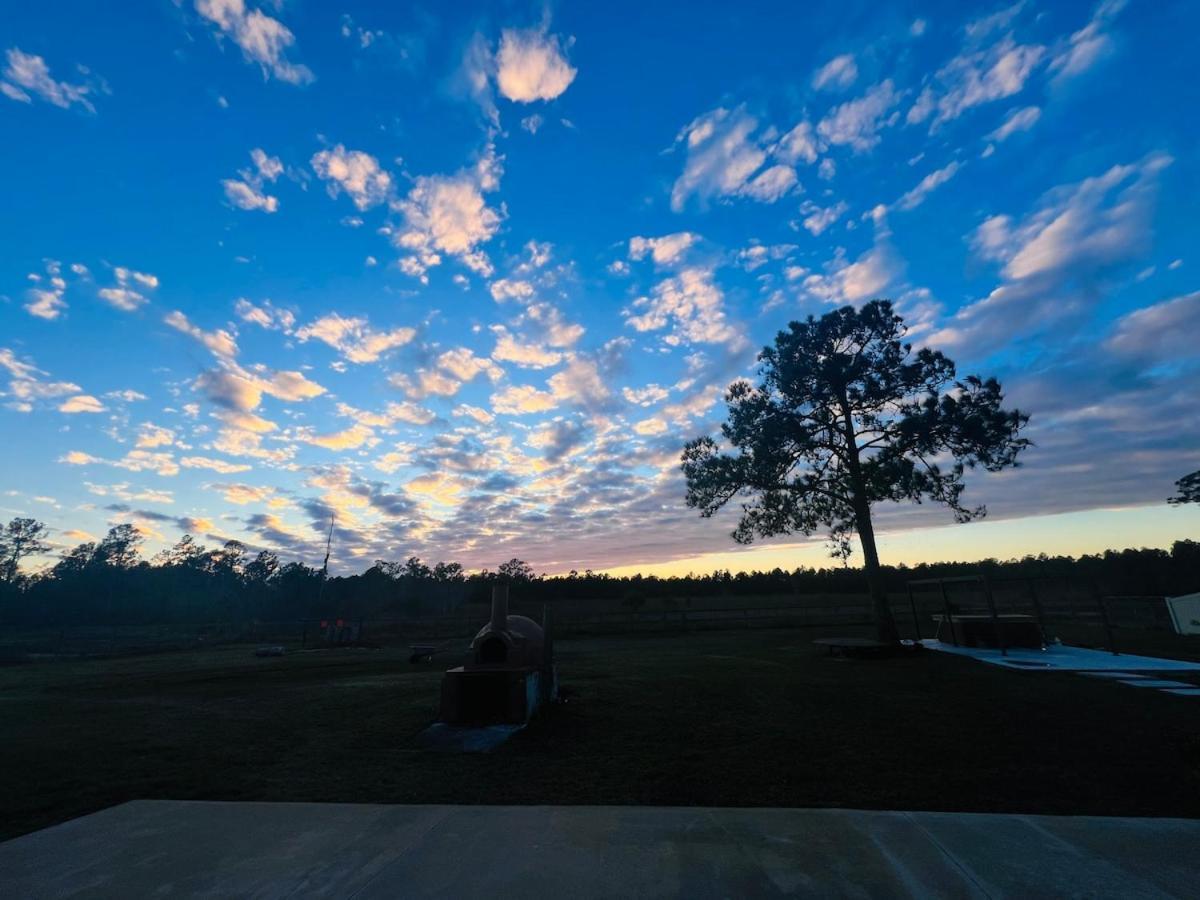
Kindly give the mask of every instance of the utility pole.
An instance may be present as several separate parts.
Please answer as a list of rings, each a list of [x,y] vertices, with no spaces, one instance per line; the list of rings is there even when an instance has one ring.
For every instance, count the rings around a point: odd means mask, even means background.
[[[327,537],[327,544],[326,551],[321,572],[321,579],[317,601],[318,615],[320,615],[321,604],[323,599],[328,570],[331,547],[332,533],[333,533],[336,514],[331,512],[331,517],[329,529]]]

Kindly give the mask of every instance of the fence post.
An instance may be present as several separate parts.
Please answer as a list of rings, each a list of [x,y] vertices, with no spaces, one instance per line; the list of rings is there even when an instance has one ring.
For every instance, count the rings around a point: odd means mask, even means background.
[[[921,631],[912,586],[910,582],[907,586],[909,600],[913,618],[917,642],[921,642]]]
[[[1038,626],[1043,635],[1043,642],[1045,639],[1044,616],[1035,582],[1033,578],[1029,578],[1027,584],[1037,620]]]
[[[1006,640],[1003,634],[999,620],[989,578],[985,574],[982,579],[985,594],[991,614],[994,630],[1002,652],[1002,656],[1007,656],[1007,651]]]
[[[959,645],[957,638],[950,605],[946,588],[945,580],[943,577],[939,582],[943,605],[945,621],[949,628],[952,641],[956,647]]]
[[[1116,647],[1113,632],[1100,589],[1098,584],[1093,583],[1093,590],[1101,617],[1102,623],[1105,629],[1111,653],[1115,656],[1120,655]]]

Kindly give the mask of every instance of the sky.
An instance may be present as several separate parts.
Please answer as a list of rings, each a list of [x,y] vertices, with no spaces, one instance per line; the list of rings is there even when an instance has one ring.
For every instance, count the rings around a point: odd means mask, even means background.
[[[881,554],[887,563],[1082,552],[1200,538],[1200,511],[1165,504],[1175,480],[1200,467],[1200,291],[1196,32],[1200,9],[1184,0],[1158,2],[687,4],[415,4],[284,0],[149,0],[115,16],[101,3],[22,4],[5,11],[0,40],[0,517],[31,515],[49,524],[54,554],[127,521],[140,528],[149,554],[189,533],[210,546],[232,538],[319,566],[330,516],[336,516],[332,570],[359,571],[378,558],[458,561],[476,570],[519,556],[544,573],[590,570],[673,572],[831,564],[821,537],[788,536],[741,549],[730,538],[737,509],[705,521],[686,507],[678,454],[686,440],[719,431],[728,383],[756,372],[755,356],[788,321],[881,297],[893,299],[915,345],[941,348],[966,372],[999,377],[1009,402],[1032,415],[1022,468],[971,477],[964,500],[988,505],[988,519],[964,526],[933,505],[877,507]]]

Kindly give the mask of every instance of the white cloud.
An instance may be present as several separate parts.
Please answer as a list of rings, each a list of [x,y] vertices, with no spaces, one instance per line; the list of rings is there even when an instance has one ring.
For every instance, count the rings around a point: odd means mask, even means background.
[[[702,202],[716,198],[744,196],[764,202],[774,202],[796,186],[795,173],[786,166],[776,166],[760,171],[768,158],[768,151],[761,143],[763,136],[754,136],[759,122],[742,107],[733,110],[718,108],[695,119],[679,132],[675,144],[685,146],[687,156],[683,171],[672,187],[671,209],[681,211],[689,198],[695,196]],[[789,157],[793,150],[787,149],[783,154]]]
[[[498,211],[488,206],[483,195],[497,189],[501,172],[499,161],[490,145],[477,164],[452,176],[422,176],[417,178],[406,198],[397,202],[394,207],[404,215],[405,225],[394,237],[394,244],[412,254],[401,261],[401,269],[407,274],[423,278],[428,269],[441,263],[441,253],[455,256],[474,272],[489,278],[494,268],[478,246],[493,238],[504,216],[504,206]]]
[[[245,298],[239,298],[235,305],[235,312],[242,321],[254,324],[268,330],[279,330],[289,334],[293,328],[295,323],[295,317],[292,312],[274,307],[269,300],[258,307]]]
[[[651,296],[639,298],[625,314],[628,325],[639,331],[657,331],[673,324],[673,329],[664,340],[668,345],[677,345],[685,342],[724,343],[739,346],[745,341],[744,336],[726,320],[723,294],[714,282],[711,270],[702,268],[688,268],[656,285]]]
[[[568,63],[563,52],[563,44],[557,36],[548,34],[544,28],[523,30],[506,29],[502,32],[499,50],[496,57],[496,82],[501,95],[514,102],[527,103],[552,100],[564,93],[576,76],[577,70]]]
[[[516,279],[499,278],[489,284],[489,290],[494,300],[501,302],[511,299],[525,300],[534,297],[534,285],[528,281]]]
[[[784,244],[766,245],[755,243],[737,252],[736,259],[739,265],[748,272],[752,272],[765,265],[770,261],[777,261],[785,259],[798,249],[796,244]],[[805,206],[816,207],[810,201],[806,201]]]
[[[468,417],[481,424],[489,424],[494,421],[494,416],[485,410],[478,407],[465,404],[461,404],[453,410],[453,415],[460,417]]]
[[[135,446],[139,448],[152,448],[174,444],[176,434],[170,429],[147,422],[140,426]]]
[[[26,103],[32,103],[32,94],[51,104],[66,109],[76,103],[92,114],[96,109],[88,96],[97,90],[92,84],[71,84],[65,81],[57,81],[52,77],[48,66],[42,57],[22,52],[19,48],[14,47],[7,50],[6,57],[7,61],[0,84],[0,92],[14,101]]]
[[[699,240],[699,236],[691,232],[680,232],[655,238],[636,236],[629,240],[629,254],[632,259],[643,260],[648,254],[657,265],[668,265],[678,261],[689,248]]]
[[[432,396],[454,397],[464,384],[483,374],[494,383],[504,376],[503,369],[487,358],[478,357],[466,348],[457,348],[443,352],[435,359],[430,367],[417,369],[414,378],[405,373],[395,373],[389,378],[389,382],[406,393],[411,398],[420,399]]]
[[[32,412],[36,403],[45,400],[53,400],[71,395],[81,395],[77,397],[71,397],[63,405],[73,407],[62,411],[71,412],[98,412],[104,409],[91,395],[84,395],[80,386],[71,382],[42,382],[39,377],[47,374],[32,364],[19,360],[10,348],[0,348],[0,366],[8,371],[10,380],[6,391],[0,391],[0,395],[14,398],[5,405],[19,412],[26,413]]]
[[[805,201],[801,206],[800,210],[805,216],[802,222],[804,228],[815,236],[820,235],[840,218],[849,208],[847,203],[840,201],[824,209],[811,201]]]
[[[669,395],[669,390],[652,383],[636,389],[627,386],[622,389],[622,396],[629,402],[635,405],[647,407],[666,399]]]
[[[98,296],[116,309],[131,313],[149,301],[142,291],[157,289],[160,280],[152,274],[136,271],[117,265],[113,270],[116,282],[115,286],[99,289]]]
[[[245,368],[230,359],[222,359],[220,368],[204,371],[192,382],[193,389],[206,395],[209,400],[222,408],[214,415],[230,427],[226,432],[235,431],[266,433],[277,429],[278,425],[252,412],[260,406],[264,394],[288,402],[308,401],[327,392],[324,387],[310,380],[302,372],[286,370],[273,371],[263,366]],[[214,449],[231,452],[214,443]]]
[[[586,356],[574,354],[569,356],[566,367],[549,378],[547,383],[552,393],[559,401],[573,403],[584,407],[595,408],[609,397],[611,392],[596,360]]]
[[[558,404],[558,400],[552,392],[540,390],[530,385],[513,385],[491,395],[491,404],[493,413],[507,415],[520,415],[547,411],[555,408]]]
[[[492,353],[492,359],[504,362],[512,362],[522,367],[539,369],[557,365],[563,358],[562,353],[551,350],[539,344],[519,341],[502,325],[493,325],[492,329],[497,339],[495,348]]]
[[[308,84],[314,80],[313,73],[306,66],[289,62],[285,55],[296,39],[291,31],[281,22],[264,14],[258,9],[247,10],[243,0],[196,0],[195,8],[200,15],[214,24],[240,47],[246,60],[259,64],[265,78],[272,75],[279,80],[296,85]]]
[[[817,132],[827,142],[834,145],[848,145],[856,152],[865,152],[880,143],[879,131],[883,128],[892,125],[898,117],[892,111],[900,98],[891,80],[887,79],[872,87],[861,97],[844,103],[835,108],[818,123]]]
[[[895,204],[897,209],[907,211],[918,207],[930,193],[953,178],[962,165],[955,160],[925,176],[915,187],[904,194]]]
[[[260,177],[268,181],[274,181],[284,172],[284,167],[280,159],[269,155],[261,148],[253,148],[250,153],[256,171]]]
[[[813,274],[796,273],[802,278],[801,285],[804,291],[825,302],[839,304],[846,303],[855,304],[861,301],[884,296],[888,287],[894,284],[902,273],[904,264],[889,242],[890,235],[881,208],[873,211],[875,232],[873,245],[853,262],[846,262],[843,251],[839,248],[835,258],[827,265],[825,274]]]
[[[1021,280],[1084,263],[1102,263],[1129,258],[1131,248],[1145,245],[1149,222],[1149,192],[1159,172],[1171,163],[1171,157],[1155,153],[1139,164],[1112,167],[1101,176],[1089,178],[1070,188],[1052,192],[1044,206],[1018,226],[1012,227],[1007,217],[993,216],[980,226],[974,246],[982,257],[1004,262],[1003,274],[1010,279]]]
[[[1113,41],[1107,29],[1127,4],[1127,0],[1101,0],[1089,21],[1082,29],[1075,32],[1057,48],[1049,64],[1050,70],[1056,73],[1054,80],[1060,82],[1083,73],[1112,51]]]
[[[267,213],[275,213],[278,208],[278,198],[268,195],[251,185],[236,179],[226,179],[221,182],[227,199],[233,205],[246,211],[261,210]]]
[[[668,430],[668,424],[661,418],[654,417],[637,422],[633,427],[634,432],[639,435],[646,436],[653,436],[663,434]]]
[[[1116,322],[1112,335],[1106,342],[1105,347],[1123,356],[1139,358],[1158,364],[1200,356],[1200,291],[1176,297],[1129,313]]]
[[[374,362],[387,352],[410,343],[416,333],[412,327],[400,327],[385,331],[376,331],[370,328],[368,319],[360,317],[344,317],[337,313],[331,313],[297,330],[294,335],[302,342],[316,339],[339,351],[347,361],[358,364]]]
[[[482,374],[494,382],[503,377],[503,369],[486,358],[475,356],[468,348],[460,347],[443,352],[435,359],[435,366],[464,382],[470,381]]]
[[[779,164],[763,170],[747,183],[741,191],[742,195],[764,203],[773,203],[790,192],[796,187],[798,181],[795,171],[790,166]]]
[[[835,57],[819,69],[812,78],[812,85],[817,90],[822,90],[828,88],[843,89],[849,87],[857,79],[858,70],[854,55],[847,53]]]
[[[357,449],[365,445],[376,443],[374,431],[370,428],[360,423],[340,431],[320,434],[314,433],[309,430],[303,430],[297,433],[296,439],[304,443],[330,450],[340,450]]]
[[[261,210],[267,213],[275,213],[279,206],[278,199],[266,193],[264,183],[275,181],[285,168],[277,157],[272,157],[260,148],[255,148],[250,153],[254,168],[239,169],[240,179],[226,179],[221,182],[227,199],[235,207],[245,210]]]
[[[1168,155],[1156,152],[1133,164],[1114,166],[1101,175],[1048,191],[1035,210],[1019,221],[1001,213],[987,218],[971,236],[972,247],[979,258],[1000,263],[1002,282],[986,296],[961,308],[932,339],[944,344],[996,345],[1019,327],[1028,332],[1090,309],[1106,289],[1106,277],[1139,258],[1149,247],[1153,208],[1160,174],[1172,161]]]
[[[87,394],[81,394],[68,398],[58,408],[60,412],[72,414],[79,413],[100,413],[106,411],[106,407],[95,397]]]
[[[774,150],[775,157],[784,163],[793,164],[801,160],[808,164],[815,162],[823,148],[820,140],[817,136],[811,123],[806,120],[796,125],[780,139]]]
[[[62,275],[62,266],[58,260],[45,260],[46,276],[32,273],[27,277],[40,287],[31,288],[27,293],[28,301],[23,307],[30,315],[50,321],[57,319],[67,307],[64,297],[67,285]]]
[[[323,150],[311,157],[311,166],[318,177],[329,182],[327,189],[330,196],[336,198],[340,191],[344,191],[352,200],[359,210],[365,210],[386,201],[391,191],[392,181],[391,175],[380,167],[378,160],[369,154],[357,150],[349,151],[340,143],[331,149]]]
[[[927,84],[907,114],[907,123],[914,124],[924,122],[932,116],[930,131],[936,131],[939,126],[958,117],[971,108],[1017,94],[1023,89],[1028,79],[1045,57],[1045,48],[1039,45],[1020,45],[1009,35],[990,46],[980,49],[969,48],[939,69],[934,77],[935,84]]]
[[[1003,123],[985,138],[990,141],[1001,142],[1017,132],[1030,130],[1041,117],[1041,109],[1035,105],[1022,108],[1016,109],[1010,112]]]
[[[238,348],[235,338],[229,332],[222,329],[217,329],[213,331],[205,331],[192,323],[182,311],[175,310],[165,316],[163,321],[171,327],[194,338],[216,356],[222,359],[231,359],[237,356]]]
[[[250,470],[252,466],[245,464],[231,463],[221,459],[199,456],[188,456],[180,459],[178,464],[185,468],[205,469],[224,474],[232,474]]]
[[[529,305],[520,318],[519,323],[529,328],[552,347],[569,347],[575,344],[585,332],[584,326],[567,321],[559,309],[548,303],[537,303]]]

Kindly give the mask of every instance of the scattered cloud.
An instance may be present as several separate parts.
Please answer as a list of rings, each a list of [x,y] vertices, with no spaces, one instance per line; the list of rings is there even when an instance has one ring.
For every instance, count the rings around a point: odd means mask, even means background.
[[[221,182],[227,200],[236,207],[245,210],[261,210],[267,213],[275,213],[279,206],[278,199],[266,193],[263,186],[268,182],[274,182],[284,170],[282,163],[277,157],[272,157],[260,148],[255,148],[250,153],[254,167],[239,170],[240,179],[226,179]]]
[[[870,150],[880,142],[879,131],[897,122],[898,114],[893,111],[900,98],[892,81],[887,79],[869,89],[862,97],[844,103],[836,107],[818,123],[817,133],[831,145],[848,146],[857,154]]]
[[[178,331],[188,335],[200,343],[219,359],[230,360],[238,355],[238,347],[234,336],[224,329],[218,329],[211,331],[206,331],[193,324],[183,312],[176,310],[164,317],[164,323]]]
[[[149,301],[142,291],[155,290],[159,285],[159,279],[154,275],[118,266],[113,269],[115,285],[100,289],[97,295],[112,307],[125,312],[134,312]]]
[[[1142,359],[1152,364],[1163,364],[1175,361],[1200,357],[1200,341],[1196,340],[1200,332],[1200,292],[1192,292],[1128,313],[1119,319],[1105,345],[1110,350],[1125,357]]]
[[[907,192],[896,202],[895,207],[900,210],[909,211],[920,205],[930,193],[953,178],[962,167],[961,163],[955,160],[925,176],[916,186]]]
[[[724,295],[714,281],[712,271],[704,268],[685,268],[676,275],[658,283],[650,296],[637,299],[625,313],[627,324],[640,332],[661,330],[672,324],[671,332],[664,338],[664,342],[672,346],[684,343],[724,343],[735,347],[746,341],[740,331],[728,322],[724,307]]]
[[[1115,165],[1100,175],[1047,192],[1035,210],[1018,222],[1003,213],[990,216],[971,234],[971,246],[978,258],[999,264],[1002,281],[988,296],[962,307],[933,338],[946,344],[961,343],[996,345],[1019,328],[1031,334],[1062,318],[1077,315],[1094,303],[1109,276],[1144,253],[1149,245],[1152,212],[1160,176],[1173,160],[1164,153],[1154,153],[1133,164]]]
[[[998,143],[1003,141],[1015,133],[1030,130],[1037,122],[1042,114],[1038,106],[1028,106],[1012,110],[1001,125],[987,136],[987,140]]]
[[[340,143],[332,148],[320,151],[311,158],[311,166],[318,177],[328,182],[327,189],[330,196],[335,198],[343,191],[349,196],[359,210],[365,210],[384,202],[388,199],[392,188],[392,176],[380,167],[378,159],[360,150],[348,150]]]
[[[811,201],[805,201],[801,206],[800,211],[805,217],[802,221],[803,227],[813,235],[818,236],[841,218],[849,208],[847,203],[840,201],[824,208]]]
[[[36,286],[27,291],[28,302],[23,307],[33,317],[51,321],[59,318],[67,307],[64,296],[68,284],[63,276],[61,263],[55,260],[45,260],[45,275],[30,273],[28,277]]]
[[[1114,43],[1110,30],[1111,25],[1127,4],[1127,0],[1101,0],[1088,23],[1059,45],[1049,63],[1049,69],[1055,73],[1054,82],[1062,82],[1083,73],[1113,51]]]
[[[478,247],[495,235],[505,215],[504,207],[493,209],[487,205],[484,194],[497,190],[501,173],[500,160],[490,145],[476,165],[451,176],[419,176],[405,198],[396,202],[395,207],[404,217],[404,226],[394,234],[394,244],[411,255],[401,260],[401,269],[407,274],[424,279],[429,268],[439,265],[444,254],[456,257],[471,270],[484,277],[490,277],[493,271],[492,263]]]
[[[297,330],[294,334],[302,343],[314,338],[335,349],[349,362],[360,364],[375,362],[388,352],[411,342],[417,332],[412,327],[403,327],[382,331],[372,330],[366,317],[344,317],[337,313],[331,313]]]
[[[256,305],[245,298],[239,298],[235,305],[235,312],[242,321],[253,324],[267,330],[280,331],[290,334],[295,324],[295,315],[290,311],[273,306],[269,300],[265,301],[260,305]]]
[[[564,44],[559,37],[547,33],[546,27],[525,30],[504,29],[496,59],[496,81],[500,94],[511,101],[522,103],[554,100],[565,92],[576,76],[577,70],[568,63],[564,51]],[[567,41],[565,46],[569,47],[571,42]]]
[[[28,104],[36,97],[55,106],[66,109],[76,104],[93,115],[96,111],[90,97],[98,93],[107,93],[106,86],[91,79],[84,83],[74,84],[54,79],[43,57],[25,53],[15,46],[6,51],[6,64],[0,79],[0,92],[12,100]],[[80,67],[81,74],[88,75],[87,70]]]
[[[629,256],[635,260],[643,260],[648,254],[657,265],[669,265],[678,261],[690,247],[699,240],[699,236],[690,232],[680,232],[656,238],[650,238],[635,236],[629,240]]]
[[[559,402],[554,393],[537,389],[530,385],[512,385],[491,395],[491,405],[493,413],[504,415],[521,415],[548,411],[557,407]]]
[[[858,68],[853,54],[847,53],[835,57],[817,70],[812,79],[812,85],[816,90],[835,89],[845,89],[854,83],[858,76]]]
[[[71,397],[64,401],[58,408],[60,412],[71,414],[82,413],[100,413],[106,411],[106,407],[95,397],[87,394],[80,394]]]
[[[929,120],[931,133],[947,122],[957,119],[971,108],[1012,96],[1023,90],[1028,79],[1046,57],[1046,47],[1034,44],[1017,44],[1010,34],[985,47],[977,46],[981,37],[990,33],[994,26],[982,27],[977,21],[974,33],[968,25],[968,47],[939,69],[922,90],[906,117],[908,124],[918,124]]]
[[[686,158],[683,171],[671,189],[671,208],[680,212],[692,196],[703,203],[713,199],[745,197],[768,203],[773,203],[797,187],[795,170],[783,163],[763,169],[774,147],[764,134],[756,133],[759,123],[743,106],[732,110],[721,107],[696,118],[678,133],[675,144],[685,148]],[[794,159],[803,154],[796,140],[781,150],[784,159]]]
[[[282,22],[266,15],[259,9],[247,9],[244,0],[195,0],[195,8],[198,14],[218,28],[221,36],[229,37],[241,50],[245,59],[259,65],[265,78],[274,77],[289,84],[300,85],[311,83],[315,77],[308,67],[290,62],[285,56],[295,41],[294,35]]]

